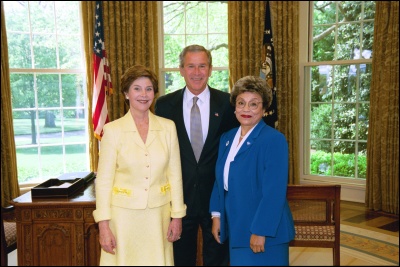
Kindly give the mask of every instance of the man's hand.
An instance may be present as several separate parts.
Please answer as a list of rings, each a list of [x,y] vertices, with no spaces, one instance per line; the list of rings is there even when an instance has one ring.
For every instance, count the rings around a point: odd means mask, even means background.
[[[220,237],[220,217],[213,217],[212,220],[212,233],[216,241],[221,244]]]

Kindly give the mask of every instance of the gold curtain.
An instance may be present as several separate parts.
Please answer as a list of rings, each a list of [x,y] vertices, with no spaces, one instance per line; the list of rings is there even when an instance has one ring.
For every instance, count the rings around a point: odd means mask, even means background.
[[[298,124],[299,114],[298,110],[299,106],[298,92],[299,62],[299,31],[298,27],[299,15],[299,5],[298,1],[293,2],[283,1],[270,1],[272,30],[276,63],[276,75],[278,124],[277,129],[283,133],[287,139],[289,147],[289,184],[300,184],[299,165],[299,141]],[[228,1],[228,20],[229,54],[230,86],[232,87],[235,82],[242,77],[248,75],[259,76],[262,59],[262,48],[265,13],[265,1]]]
[[[245,76],[250,75],[258,76],[260,73],[262,58],[263,34],[264,29],[265,9],[265,2],[261,1],[228,1],[228,33],[229,67],[230,76],[229,81],[230,88],[232,88],[234,83],[239,79]]]
[[[278,115],[278,124],[277,129],[285,135],[288,141],[289,147],[289,184],[300,184],[299,140],[299,47],[299,1],[271,1],[270,3],[272,22],[272,31],[274,42],[276,69],[276,95]]]
[[[370,104],[369,125],[367,149],[367,169],[366,192],[366,204],[368,208],[375,210],[379,210],[399,215],[399,119],[399,11],[399,2],[393,1],[376,1],[376,8],[374,28],[374,37],[372,67],[372,77],[370,93]]]
[[[9,201],[19,196],[20,192],[18,181],[15,141],[14,137],[13,120],[12,112],[11,93],[8,59],[8,48],[5,21],[3,2],[1,2],[1,205],[4,207],[11,205]]]
[[[107,97],[108,114],[110,121],[120,118],[127,112],[129,108],[126,104],[123,96],[120,91],[120,78],[128,67],[137,64],[141,64],[146,66],[158,73],[158,20],[157,1],[103,1],[103,16],[105,47],[111,70],[111,79],[114,93]],[[87,85],[89,109],[90,114],[88,123],[91,127],[90,134],[90,152],[91,170],[97,171],[99,142],[93,137],[93,126],[91,117],[92,103],[93,74],[92,59],[93,36],[95,5],[95,1],[82,1],[82,9],[84,44],[87,68]]]

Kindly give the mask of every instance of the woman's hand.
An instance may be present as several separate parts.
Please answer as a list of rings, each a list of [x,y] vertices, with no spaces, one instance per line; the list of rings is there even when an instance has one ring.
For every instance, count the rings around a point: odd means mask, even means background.
[[[174,242],[180,239],[181,238],[182,228],[182,218],[172,218],[172,219],[168,228],[167,235],[167,240],[170,242]]]
[[[110,221],[106,220],[105,221],[101,221],[98,223],[99,229],[99,242],[102,248],[102,249],[108,253],[115,255],[116,241],[114,236],[109,226],[109,222]]]
[[[220,217],[213,217],[212,220],[212,233],[215,239],[218,243],[221,243],[220,238]]]
[[[250,247],[254,253],[264,252],[265,251],[264,247],[265,243],[265,236],[261,236],[253,234],[252,233],[250,240]]]

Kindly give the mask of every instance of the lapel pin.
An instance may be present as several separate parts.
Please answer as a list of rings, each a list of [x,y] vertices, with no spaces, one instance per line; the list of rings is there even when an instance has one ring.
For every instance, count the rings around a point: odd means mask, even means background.
[[[252,143],[248,142],[247,141],[247,145],[250,145]]]
[[[227,141],[226,144],[227,147],[229,145],[229,141]]]
[[[214,115],[217,117],[219,116],[219,115],[216,111]]]

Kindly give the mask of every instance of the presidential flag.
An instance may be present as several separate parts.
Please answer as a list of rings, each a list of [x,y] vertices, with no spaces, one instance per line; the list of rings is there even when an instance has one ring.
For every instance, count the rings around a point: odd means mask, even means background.
[[[271,15],[270,10],[269,1],[266,1],[265,16],[265,21],[263,41],[262,58],[262,65],[260,73],[261,77],[266,79],[267,82],[273,90],[272,93],[273,97],[271,105],[266,111],[263,118],[266,123],[271,127],[276,128],[278,121],[277,112],[276,89],[276,79],[275,60],[273,42],[272,32]]]
[[[94,79],[92,109],[92,116],[94,132],[94,136],[100,141],[103,134],[103,126],[109,121],[106,97],[112,94],[112,86],[110,72],[110,67],[106,55],[103,26],[102,7],[102,1],[96,1],[96,7],[94,31],[93,62]]]

